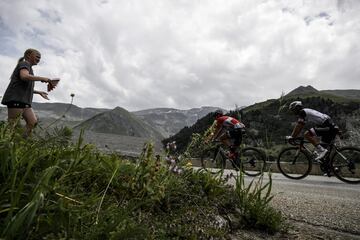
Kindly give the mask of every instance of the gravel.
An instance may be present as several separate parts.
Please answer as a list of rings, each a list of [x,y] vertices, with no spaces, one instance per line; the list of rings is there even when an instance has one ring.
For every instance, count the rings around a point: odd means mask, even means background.
[[[273,174],[273,186],[272,193],[276,195],[271,202],[272,206],[282,212],[286,220],[286,224],[288,228],[287,232],[277,234],[273,236],[258,232],[248,231],[242,231],[233,235],[231,239],[360,239],[360,185],[352,185],[341,182],[332,176],[331,178],[320,176],[310,176],[301,180],[293,180],[287,179],[279,174]],[[253,178],[246,178],[249,181]]]

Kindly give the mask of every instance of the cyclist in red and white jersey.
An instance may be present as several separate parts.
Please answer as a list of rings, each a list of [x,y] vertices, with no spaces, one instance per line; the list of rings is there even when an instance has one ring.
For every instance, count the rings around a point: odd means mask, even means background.
[[[234,159],[237,159],[237,153],[236,149],[240,146],[242,139],[242,131],[244,130],[245,126],[245,125],[235,118],[228,116],[224,115],[222,111],[218,109],[215,113],[215,123],[214,121],[215,130],[211,137],[213,139],[218,139],[225,145],[229,147],[230,151],[230,157]]]
[[[319,136],[324,143],[329,143],[335,138],[338,128],[333,122],[331,118],[327,115],[318,111],[308,108],[304,108],[301,101],[295,101],[289,104],[289,109],[298,116],[298,120],[292,132],[291,136],[288,136],[288,140],[291,141],[291,139],[297,137],[301,131],[304,127],[306,123],[312,124],[311,128],[304,132],[304,136],[307,140],[315,146],[315,151],[317,155],[316,160],[321,160],[325,155],[329,151],[320,145]]]

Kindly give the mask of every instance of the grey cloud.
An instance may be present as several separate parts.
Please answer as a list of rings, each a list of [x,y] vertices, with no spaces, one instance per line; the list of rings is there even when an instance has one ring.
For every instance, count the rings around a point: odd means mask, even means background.
[[[31,45],[39,48],[43,54],[44,63],[35,70],[37,74],[62,77],[61,85],[52,94],[52,100],[68,102],[70,92],[76,93],[75,103],[81,106],[108,107],[120,106],[132,110],[157,107],[189,108],[210,105],[231,109],[236,105],[246,105],[280,96],[282,91],[287,92],[300,85],[309,85],[322,89],[345,88],[360,88],[356,80],[360,75],[356,62],[359,57],[358,46],[360,17],[355,13],[359,6],[354,0],[350,5],[331,2],[317,1],[309,5],[301,1],[194,1],[98,1],[54,1],[50,4],[46,1],[29,2],[24,0],[0,2],[0,33],[6,33],[4,45],[7,50],[0,50],[0,59],[7,61],[13,57],[12,65],[28,46],[27,40],[30,35]],[[7,12],[13,7],[19,10],[13,16]],[[0,70],[0,77],[8,77],[6,70]],[[303,20],[310,16],[308,24]],[[340,84],[338,78],[344,79]]]

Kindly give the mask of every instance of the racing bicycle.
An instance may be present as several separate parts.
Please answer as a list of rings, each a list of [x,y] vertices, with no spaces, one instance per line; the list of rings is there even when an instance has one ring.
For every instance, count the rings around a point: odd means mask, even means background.
[[[318,161],[320,168],[329,178],[332,174],[342,181],[348,183],[356,184],[360,183],[360,148],[351,146],[339,147],[335,145],[335,139],[329,144],[321,144],[329,150],[323,159]],[[295,146],[284,148],[280,153],[277,160],[277,165],[280,172],[285,176],[291,179],[301,179],[306,177],[311,172],[313,163],[316,162],[316,154],[310,150],[309,142],[302,137],[294,138],[290,143]]]
[[[218,173],[226,168],[234,169],[238,171],[240,170],[244,173],[249,176],[257,176],[261,174],[265,170],[266,164],[266,154],[261,150],[257,148],[253,147],[237,148],[239,158],[235,159],[230,156],[230,151],[219,141],[214,141],[212,145],[208,149],[204,150],[201,156],[201,163],[203,168],[207,171],[213,173]]]

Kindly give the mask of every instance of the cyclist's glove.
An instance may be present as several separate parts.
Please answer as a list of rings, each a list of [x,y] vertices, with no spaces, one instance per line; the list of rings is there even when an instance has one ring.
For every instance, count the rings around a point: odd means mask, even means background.
[[[294,138],[291,136],[286,136],[285,138],[289,144],[293,145],[294,143]]]

